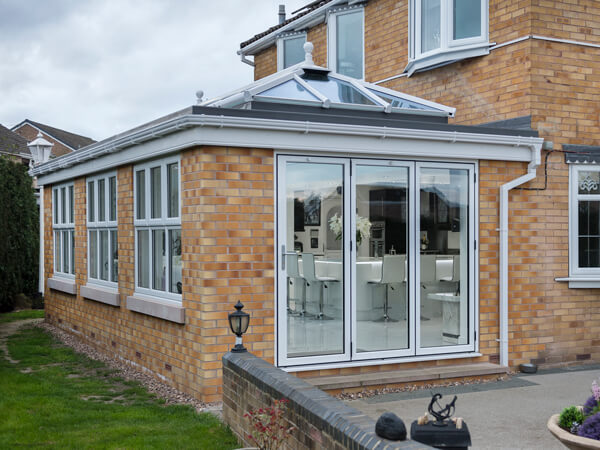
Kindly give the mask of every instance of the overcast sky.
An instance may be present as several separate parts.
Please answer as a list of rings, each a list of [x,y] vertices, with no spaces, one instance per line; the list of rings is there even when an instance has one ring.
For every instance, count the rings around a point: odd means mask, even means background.
[[[195,91],[202,90],[209,99],[253,81],[253,69],[240,61],[237,51],[241,42],[277,23],[278,4],[285,3],[288,16],[310,0],[47,0],[0,0],[0,124],[10,128],[26,118],[99,140],[195,103]]]

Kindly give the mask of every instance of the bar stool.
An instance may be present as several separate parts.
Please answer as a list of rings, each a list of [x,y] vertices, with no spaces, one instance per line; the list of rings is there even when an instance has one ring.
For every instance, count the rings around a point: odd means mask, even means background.
[[[339,280],[333,277],[322,277],[316,275],[314,254],[309,253],[302,253],[303,276],[309,287],[311,283],[320,283],[319,312],[316,316],[317,319],[324,320],[332,320],[333,318],[326,316],[323,311],[324,305],[324,289],[328,289],[328,283],[340,282]]]
[[[382,274],[380,280],[372,280],[368,282],[369,284],[385,286],[385,298],[383,306],[383,316],[374,322],[397,322],[398,320],[390,318],[388,311],[392,308],[389,306],[388,295],[388,287],[394,290],[393,283],[401,283],[406,282],[406,272],[405,255],[384,255],[382,265]]]
[[[300,274],[298,261],[299,255],[295,254],[286,254],[287,280],[287,311],[291,314],[297,314],[301,316],[305,315],[306,311],[306,289],[307,283],[303,276]],[[294,307],[294,311],[290,306],[291,292],[291,287],[294,286],[296,280],[301,280],[301,310],[297,311]]]

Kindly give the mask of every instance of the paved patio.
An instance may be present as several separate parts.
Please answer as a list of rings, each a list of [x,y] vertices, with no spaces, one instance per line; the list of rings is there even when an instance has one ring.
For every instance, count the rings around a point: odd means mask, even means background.
[[[564,407],[576,404],[582,404],[591,394],[590,386],[593,380],[600,378],[600,365],[590,365],[570,368],[541,371],[534,375],[517,375],[505,381],[403,393],[386,394],[364,399],[347,401],[347,403],[376,419],[384,412],[389,411],[393,412],[403,419],[409,430],[411,422],[426,411],[432,392],[439,392],[444,396],[440,403],[451,402],[453,395],[458,395],[456,416],[465,418],[472,435],[473,449],[565,449],[546,429],[546,422],[551,415],[560,412]]]

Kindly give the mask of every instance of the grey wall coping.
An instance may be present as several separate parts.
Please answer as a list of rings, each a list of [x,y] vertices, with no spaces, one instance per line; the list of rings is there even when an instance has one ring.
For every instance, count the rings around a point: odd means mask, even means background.
[[[93,300],[99,302],[114,306],[120,306],[120,296],[118,290],[107,287],[100,286],[91,284],[87,284],[80,288],[80,292],[81,296],[89,300]]]
[[[331,396],[303,380],[285,372],[248,352],[238,353],[229,352],[224,355],[222,359],[224,367],[238,374],[241,378],[246,379],[263,391],[275,398],[285,398],[290,401],[289,407],[306,419],[316,428],[324,431],[341,444],[353,449],[430,449],[427,445],[412,440],[398,441],[391,441],[381,438],[375,434],[375,421],[362,412]]]
[[[75,280],[71,280],[66,278],[61,278],[53,277],[47,279],[47,284],[50,289],[61,291],[69,294],[76,295],[77,291],[77,288]]]
[[[126,306],[129,310],[181,324],[185,324],[185,310],[182,305],[179,305],[167,300],[163,301],[160,299],[151,299],[137,295],[127,296]]]

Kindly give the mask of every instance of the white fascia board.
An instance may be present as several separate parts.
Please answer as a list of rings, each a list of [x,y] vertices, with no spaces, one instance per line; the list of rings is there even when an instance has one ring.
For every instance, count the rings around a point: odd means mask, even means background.
[[[50,184],[157,157],[199,145],[269,148],[288,151],[383,155],[411,158],[420,157],[424,158],[484,160],[531,161],[533,149],[541,148],[543,139],[539,138],[430,130],[408,129],[267,119],[200,115],[186,115],[145,130],[78,152],[71,154],[36,167],[29,172],[38,176],[38,185]]]
[[[274,31],[243,48],[237,51],[237,55],[253,55],[267,47],[273,45],[280,34],[291,31],[298,31],[304,28],[308,28],[314,26],[324,20],[327,10],[336,5],[348,1],[346,0],[334,0],[301,17]]]

